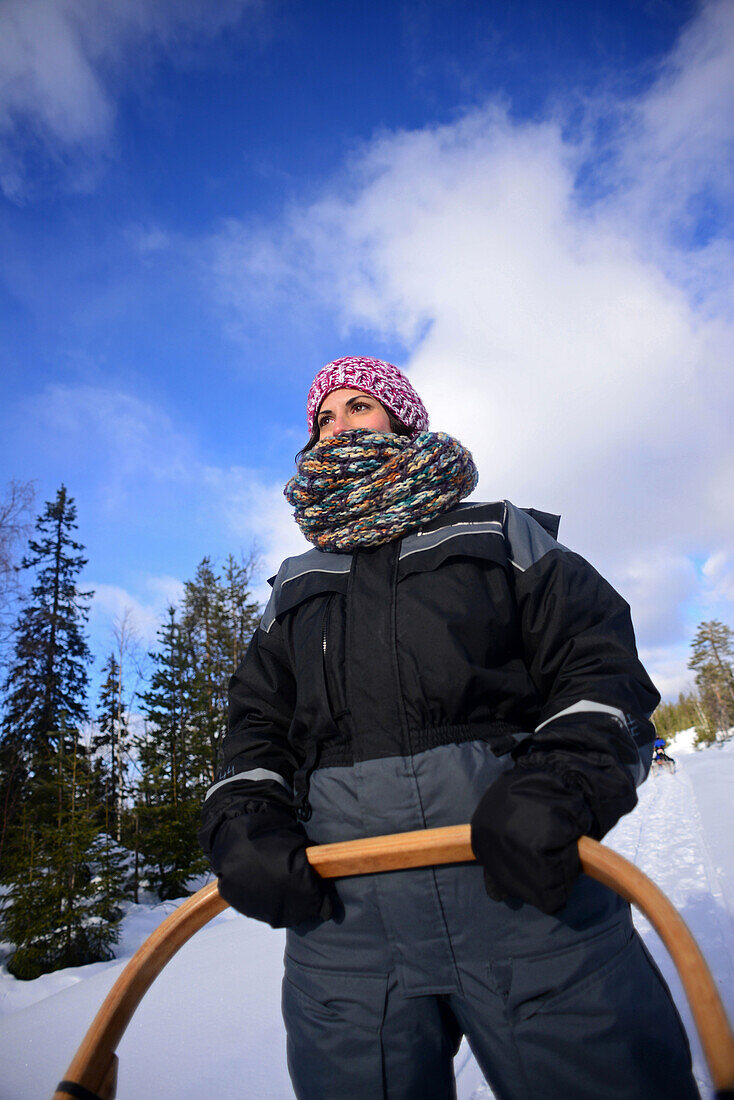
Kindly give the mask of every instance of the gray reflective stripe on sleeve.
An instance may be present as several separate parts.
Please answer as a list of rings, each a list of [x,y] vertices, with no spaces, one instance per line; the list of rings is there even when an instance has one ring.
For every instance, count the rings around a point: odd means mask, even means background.
[[[253,782],[265,780],[271,780],[275,781],[281,785],[287,790],[289,794],[292,793],[292,789],[285,779],[277,773],[266,769],[255,769],[245,772],[241,772],[216,782],[207,792],[204,801],[206,801],[214,792],[218,790],[226,784],[244,779]]]
[[[625,714],[619,709],[609,705],[587,700],[581,700],[566,708],[537,726],[535,732],[538,732],[550,723],[558,719],[571,714],[588,712],[601,713],[605,713],[614,717],[627,729],[629,729]]]
[[[488,534],[502,536],[502,524],[498,521],[471,521],[460,523],[431,532],[413,534],[404,538],[400,554],[400,560],[415,553],[431,549],[451,539],[465,535]]]
[[[588,700],[581,700],[556,714],[539,725],[536,729],[536,733],[550,723],[569,714],[584,713],[604,713],[612,716],[618,720],[626,731],[632,735],[624,712],[612,706]],[[641,760],[638,752],[636,762],[623,765],[630,774],[636,787],[642,783],[646,775],[646,769]]]

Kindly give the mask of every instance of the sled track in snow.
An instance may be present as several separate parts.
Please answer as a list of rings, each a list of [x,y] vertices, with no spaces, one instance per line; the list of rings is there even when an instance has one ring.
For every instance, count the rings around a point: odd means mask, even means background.
[[[734,984],[734,926],[726,905],[725,893],[707,842],[693,785],[686,772],[684,760],[673,775],[665,773],[650,777],[640,790],[638,807],[618,824],[604,841],[633,862],[659,886],[683,916],[706,957],[722,996]],[[670,987],[691,1041],[695,1075],[704,1098],[712,1095],[708,1072],[678,976],[663,945],[647,920],[639,912],[634,913],[635,924]],[[733,1005],[726,1005],[731,1018]]]
[[[683,769],[679,768],[675,775],[663,774],[650,780],[642,790],[639,809],[640,821],[636,852],[627,856],[655,881],[687,919],[686,912],[697,898],[705,897],[710,900],[714,924],[719,930],[722,948],[726,955],[730,967],[734,967],[734,960],[726,912],[725,894],[706,839],[693,785]],[[617,842],[616,831],[611,836],[611,846],[623,854],[627,854]],[[708,925],[702,932],[704,946],[714,929]],[[633,822],[637,813],[629,818]]]

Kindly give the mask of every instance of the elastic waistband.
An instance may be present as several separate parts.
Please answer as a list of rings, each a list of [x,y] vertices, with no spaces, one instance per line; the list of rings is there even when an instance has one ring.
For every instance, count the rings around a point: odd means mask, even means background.
[[[412,755],[443,745],[464,743],[470,741],[484,741],[495,755],[501,756],[506,754],[529,733],[526,728],[500,719],[488,723],[456,724],[444,724],[409,731],[409,742]],[[352,766],[355,761],[355,753],[351,738],[341,735],[321,743],[316,769],[340,766]]]

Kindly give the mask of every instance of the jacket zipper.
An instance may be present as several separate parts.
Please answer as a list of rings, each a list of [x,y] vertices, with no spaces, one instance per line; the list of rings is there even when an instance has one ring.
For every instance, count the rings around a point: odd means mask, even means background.
[[[316,748],[314,744],[309,752],[307,762],[300,776],[300,783],[301,789],[297,800],[296,811],[299,820],[306,821],[310,818],[312,811],[308,797],[311,771],[316,761]],[[331,600],[331,596],[326,604],[322,625],[322,653],[324,682],[326,683],[327,623]]]

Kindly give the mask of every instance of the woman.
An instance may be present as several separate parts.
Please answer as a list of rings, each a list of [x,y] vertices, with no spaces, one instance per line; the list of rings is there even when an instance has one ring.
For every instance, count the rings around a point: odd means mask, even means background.
[[[614,893],[580,874],[576,842],[583,833],[600,838],[636,803],[635,788],[649,769],[654,730],[648,718],[659,697],[638,660],[627,605],[584,560],[555,541],[558,519],[503,502],[460,504],[478,481],[471,455],[450,436],[428,432],[427,411],[406,377],[393,365],[368,358],[344,358],[324,366],[310,388],[307,404],[310,437],[285,492],[313,549],[282,564],[262,622],[230,686],[230,721],[217,780],[206,797],[201,835],[225,899],[244,914],[288,928],[283,999],[290,1074],[301,1100],[444,1099],[455,1095],[452,1061],[463,1033],[498,1098],[695,1098],[688,1045],[668,992],[631,925],[628,907]],[[324,883],[305,860],[306,845],[470,821],[477,864],[407,870]]]

